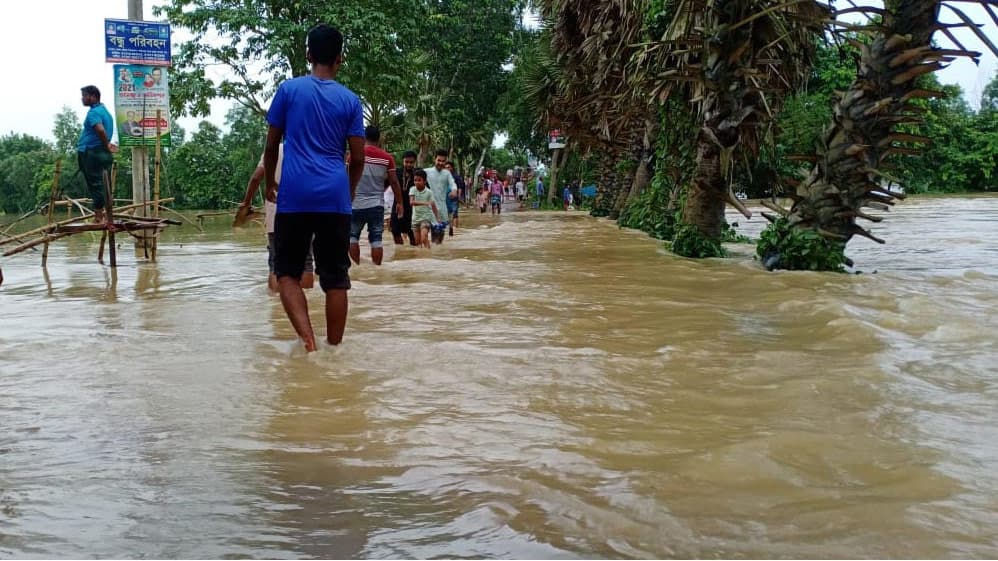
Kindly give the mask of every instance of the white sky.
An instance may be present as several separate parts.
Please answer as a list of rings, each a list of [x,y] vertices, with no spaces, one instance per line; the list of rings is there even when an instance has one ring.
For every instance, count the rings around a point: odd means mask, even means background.
[[[3,102],[0,106],[0,135],[11,132],[26,133],[52,140],[53,120],[64,104],[74,108],[82,118],[84,108],[80,104],[79,87],[93,83],[102,91],[104,102],[113,101],[111,64],[104,62],[103,18],[125,19],[127,15],[127,0],[52,0],[20,2],[3,0],[3,16],[0,20],[0,51],[3,55]],[[979,68],[967,59],[959,59],[938,75],[942,83],[957,83],[962,86],[971,105],[977,107],[981,92],[998,68],[994,55],[986,52]],[[979,6],[962,3],[958,6],[977,21],[989,23],[982,29],[998,44],[998,29]],[[212,106],[211,122],[222,125],[229,103],[219,102]],[[967,30],[958,30],[957,34],[967,47],[980,50],[979,41]],[[152,19],[152,5],[165,3],[161,0],[145,0],[145,19]],[[190,133],[200,119],[188,119],[177,121]],[[944,9],[944,21],[956,22],[957,18]],[[174,30],[174,41],[183,38]]]

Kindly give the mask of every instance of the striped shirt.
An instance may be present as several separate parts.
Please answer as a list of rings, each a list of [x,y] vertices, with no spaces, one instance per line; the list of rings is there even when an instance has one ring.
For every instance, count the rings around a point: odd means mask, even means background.
[[[390,173],[395,174],[395,162],[393,156],[378,146],[367,144],[365,148],[365,162],[363,174],[357,186],[356,193],[352,205],[354,209],[364,209],[384,206],[384,190]]]

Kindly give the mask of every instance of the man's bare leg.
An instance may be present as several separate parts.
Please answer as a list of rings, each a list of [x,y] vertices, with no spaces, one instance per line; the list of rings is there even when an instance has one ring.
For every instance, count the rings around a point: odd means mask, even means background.
[[[307,351],[311,352],[317,350],[314,333],[309,319],[307,302],[299,280],[289,276],[282,276],[278,280],[282,304],[296,332],[303,342]]]
[[[326,292],[326,305],[327,340],[330,345],[338,345],[342,340],[345,329],[348,307],[348,301],[347,290],[343,289],[331,289]]]
[[[360,250],[359,243],[355,244],[351,243],[349,247],[349,253],[350,257],[355,264],[360,264]]]
[[[375,248],[372,248],[371,252],[372,260],[375,265],[381,265],[383,260],[383,247],[379,247]]]
[[[306,289],[311,289],[314,285],[314,273],[310,272],[304,272],[300,284],[301,288]],[[268,274],[268,289],[274,292],[279,292],[279,287],[276,275],[273,273]]]

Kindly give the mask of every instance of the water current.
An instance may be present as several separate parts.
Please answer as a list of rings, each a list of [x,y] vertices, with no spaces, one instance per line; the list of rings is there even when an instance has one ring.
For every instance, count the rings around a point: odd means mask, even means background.
[[[888,245],[857,239],[848,250],[863,274],[767,273],[752,258],[753,246],[733,245],[730,259],[695,261],[674,257],[648,236],[578,213],[509,212],[498,218],[468,214],[458,235],[428,254],[387,244],[385,266],[354,266],[347,335],[342,346],[304,354],[276,298],[265,289],[266,251],[259,227],[231,230],[224,218],[210,222],[204,234],[187,225],[164,233],[157,264],[134,258],[126,241],[116,272],[95,263],[96,237],[78,236],[53,244],[46,273],[33,251],[2,261],[6,282],[0,289],[0,557],[276,557],[487,557],[554,558],[607,557],[998,557],[998,197],[913,199],[902,203],[874,230]],[[311,290],[312,320],[324,335],[321,291]],[[749,235],[757,235],[763,221],[732,216]]]

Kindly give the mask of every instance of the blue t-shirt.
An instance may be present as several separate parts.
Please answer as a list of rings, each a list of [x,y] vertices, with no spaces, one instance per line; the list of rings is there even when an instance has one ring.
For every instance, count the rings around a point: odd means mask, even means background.
[[[90,107],[85,118],[82,129],[77,148],[79,152],[84,152],[89,149],[103,147],[103,143],[94,129],[95,125],[102,124],[109,141],[114,131],[113,121],[112,117],[106,108],[102,103],[98,103]]]
[[[269,124],[284,131],[284,156],[277,205],[277,213],[313,212],[352,213],[349,178],[344,159],[348,136],[364,137],[363,110],[359,98],[351,91],[334,80],[321,80],[309,75],[289,80],[281,84],[272,102],[267,118]]]

